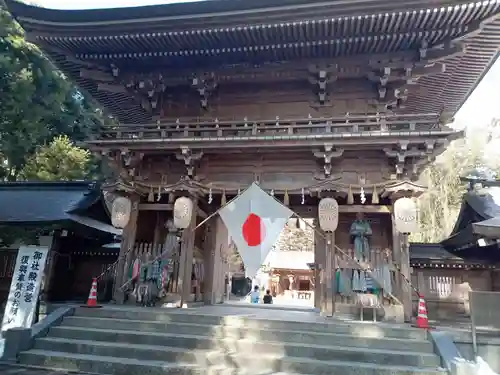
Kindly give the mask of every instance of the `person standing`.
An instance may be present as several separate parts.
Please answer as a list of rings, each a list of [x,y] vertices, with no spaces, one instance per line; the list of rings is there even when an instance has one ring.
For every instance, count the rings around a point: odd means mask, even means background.
[[[250,297],[250,302],[253,303],[259,303],[260,299],[260,293],[259,286],[255,284],[253,292],[251,292]]]

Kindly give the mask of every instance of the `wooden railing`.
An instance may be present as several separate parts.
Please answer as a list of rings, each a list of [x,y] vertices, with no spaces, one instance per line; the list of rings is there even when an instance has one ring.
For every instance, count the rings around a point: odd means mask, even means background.
[[[277,118],[270,120],[259,120],[253,121],[249,119],[237,120],[221,120],[217,119],[209,120],[201,118],[189,119],[164,120],[153,123],[139,124],[125,124],[114,126],[107,126],[102,128],[98,138],[102,140],[107,139],[153,139],[188,138],[195,137],[202,138],[274,136],[285,135],[309,135],[333,133],[338,134],[344,133],[383,132],[391,132],[398,131],[413,132],[439,130],[439,115],[432,113],[415,115],[350,115],[335,117],[311,117],[299,119],[283,119]]]
[[[360,272],[368,271],[365,276],[371,277],[374,282],[373,286],[384,291],[381,295],[365,295],[364,301],[360,300],[360,296],[356,291],[352,290],[352,286],[344,283],[343,287],[349,287],[345,292],[336,295],[336,301],[349,304],[363,304],[367,302],[375,306],[382,306],[386,302],[393,304],[401,304],[401,298],[397,289],[397,285],[404,285],[405,281],[400,279],[400,273],[392,264],[389,260],[385,259],[382,253],[379,249],[371,249],[369,259],[365,261],[355,261],[353,249],[341,250],[337,246],[337,255],[336,265],[343,273],[346,269],[350,273],[351,271]],[[384,290],[384,281],[379,271],[386,266],[389,270],[391,289],[390,291]]]

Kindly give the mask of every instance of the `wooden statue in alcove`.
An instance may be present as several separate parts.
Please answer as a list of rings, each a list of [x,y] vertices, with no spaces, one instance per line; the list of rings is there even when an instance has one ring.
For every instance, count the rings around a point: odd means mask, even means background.
[[[358,212],[356,215],[356,220],[351,224],[350,231],[351,238],[354,245],[354,254],[356,259],[361,261],[368,260],[370,252],[369,240],[372,234],[372,231],[369,223],[365,220],[362,212]]]

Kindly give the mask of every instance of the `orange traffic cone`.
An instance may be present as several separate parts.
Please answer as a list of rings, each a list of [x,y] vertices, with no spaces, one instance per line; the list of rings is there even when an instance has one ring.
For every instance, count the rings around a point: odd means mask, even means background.
[[[99,308],[103,306],[97,304],[97,278],[93,278],[93,279],[88,299],[87,304],[82,306],[82,307],[93,308]]]
[[[426,304],[424,298],[422,294],[419,294],[419,300],[417,316],[417,326],[418,328],[429,329],[429,323],[427,313]]]

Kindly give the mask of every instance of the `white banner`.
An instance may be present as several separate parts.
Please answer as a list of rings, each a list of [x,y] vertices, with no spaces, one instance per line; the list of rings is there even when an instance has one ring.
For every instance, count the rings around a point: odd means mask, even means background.
[[[17,327],[27,328],[31,327],[35,313],[36,305],[40,291],[41,283],[48,252],[48,247],[32,246],[21,246],[19,249],[12,279],[7,303],[5,309],[2,325],[2,331]]]
[[[247,277],[254,278],[264,262],[269,252],[278,239],[289,218],[293,215],[292,211],[260,188],[256,183],[254,183],[236,198],[220,210],[219,214],[228,231],[228,235],[232,238],[243,261]]]

